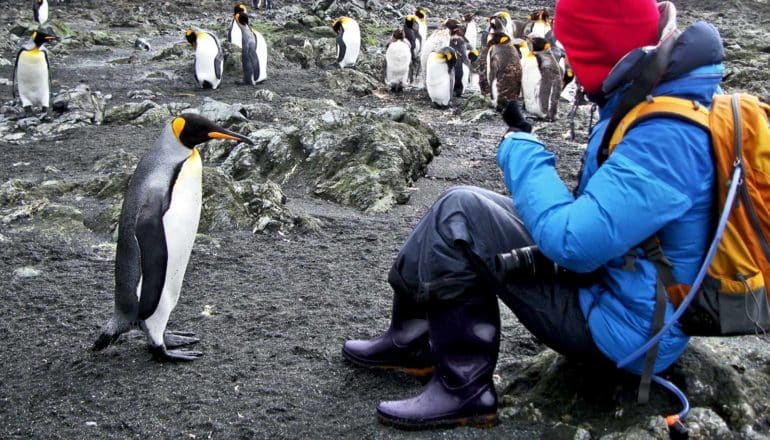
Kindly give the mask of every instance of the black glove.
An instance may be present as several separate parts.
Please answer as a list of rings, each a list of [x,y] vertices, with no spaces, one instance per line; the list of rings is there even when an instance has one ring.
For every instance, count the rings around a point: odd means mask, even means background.
[[[504,121],[508,126],[508,131],[523,131],[531,134],[532,127],[530,123],[528,123],[522,114],[517,101],[511,99],[507,104],[502,113],[502,117]]]

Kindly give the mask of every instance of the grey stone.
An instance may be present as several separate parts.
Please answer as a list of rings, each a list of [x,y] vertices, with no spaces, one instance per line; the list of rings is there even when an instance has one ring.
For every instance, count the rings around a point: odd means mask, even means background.
[[[150,100],[145,100],[139,103],[133,102],[125,103],[120,105],[108,108],[105,113],[104,122],[107,123],[123,123],[132,121],[151,109],[160,107],[158,104]]]

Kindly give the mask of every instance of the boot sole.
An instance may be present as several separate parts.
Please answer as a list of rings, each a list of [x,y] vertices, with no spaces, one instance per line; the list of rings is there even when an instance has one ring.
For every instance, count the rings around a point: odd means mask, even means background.
[[[377,415],[379,422],[384,425],[406,430],[441,429],[445,429],[465,426],[484,429],[488,429],[497,425],[499,421],[496,413],[494,414],[464,417],[431,421],[423,421],[391,418],[378,413]]]
[[[343,350],[342,353],[344,358],[351,363],[359,367],[381,370],[401,372],[410,376],[421,378],[429,377],[434,373],[434,366],[422,367],[407,367],[395,365],[366,363],[350,355]]]

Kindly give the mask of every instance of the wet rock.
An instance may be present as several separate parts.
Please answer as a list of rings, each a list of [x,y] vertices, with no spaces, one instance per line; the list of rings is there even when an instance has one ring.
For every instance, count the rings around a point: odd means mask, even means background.
[[[91,30],[88,35],[89,40],[95,45],[114,47],[120,46],[123,39],[120,35],[115,34],[100,30]]]
[[[158,124],[167,120],[171,117],[171,113],[168,107],[164,106],[157,106],[159,107],[154,107],[141,114],[140,116],[133,120],[133,123],[139,125],[153,125]]]
[[[82,212],[76,208],[71,206],[54,203],[48,203],[40,212],[40,217],[44,222],[44,229],[53,229],[60,233],[69,235],[86,232],[87,230],[84,223],[84,216]]]
[[[104,120],[105,123],[123,123],[132,121],[151,109],[160,107],[160,105],[148,99],[138,103],[131,102],[108,108],[105,113]]]
[[[692,408],[686,419],[686,425],[689,431],[689,439],[705,439],[728,438],[732,436],[729,428],[726,423],[716,412],[709,408]]]
[[[206,97],[205,97],[201,106],[197,110],[199,114],[213,121],[221,123],[227,123],[246,122],[247,120],[243,104],[238,103],[234,104],[229,104]]]
[[[381,85],[380,81],[373,77],[357,70],[351,69],[338,69],[326,73],[324,80],[326,87],[337,90],[344,90],[358,96],[364,96],[370,94]]]
[[[205,232],[248,228],[253,221],[246,210],[244,202],[234,188],[232,178],[218,168],[205,167],[203,173],[203,205],[198,232]]]
[[[121,149],[97,161],[93,167],[91,172],[96,176],[81,185],[82,189],[88,194],[102,199],[113,197],[122,197],[126,190],[131,176],[138,162],[137,156]]]
[[[165,61],[176,60],[184,57],[188,57],[190,54],[188,47],[190,43],[184,42],[179,42],[170,47],[165,49],[161,51],[161,53],[150,59],[153,61]]]
[[[75,36],[75,32],[66,22],[57,19],[53,19],[46,22],[46,26],[51,30],[54,35],[61,39],[67,38]]]
[[[53,110],[62,114],[57,118],[57,122],[62,123],[76,124],[81,122],[89,124],[101,124],[104,119],[104,115],[106,104],[106,100],[100,91],[94,91],[86,84],[79,84],[73,89],[66,89],[54,96],[52,106]]]

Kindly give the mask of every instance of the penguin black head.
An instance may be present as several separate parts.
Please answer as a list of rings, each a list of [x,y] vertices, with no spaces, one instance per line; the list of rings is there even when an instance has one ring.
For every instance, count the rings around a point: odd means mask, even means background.
[[[239,12],[235,14],[235,20],[242,25],[247,26],[249,25],[249,18],[246,12]]]
[[[427,11],[423,8],[417,8],[415,12],[415,16],[416,16],[421,20],[425,20],[427,16]]]
[[[194,47],[196,46],[197,36],[197,34],[191,29],[187,29],[185,33],[185,39]]]
[[[550,43],[545,38],[537,37],[530,38],[532,50],[533,52],[537,52],[544,51],[550,49]]]
[[[475,63],[478,60],[479,56],[480,55],[478,50],[476,49],[472,49],[474,50],[468,50],[467,55],[471,63]]]
[[[37,47],[41,47],[42,45],[46,43],[57,39],[57,37],[53,35],[40,31],[34,31],[31,35],[32,40]]]
[[[507,44],[511,43],[511,39],[507,34],[503,33],[495,33],[489,35],[487,42],[487,46],[490,47],[494,45],[501,44]]]
[[[475,17],[475,13],[474,13],[470,12],[472,13],[467,13],[463,15],[463,21],[466,23],[470,23],[474,18]]]
[[[247,9],[245,5],[243,4],[238,4],[234,7],[233,14],[244,13],[248,12],[247,11]]]
[[[543,9],[532,12],[529,16],[528,15],[529,20],[534,21],[542,20],[543,21],[547,21],[549,17],[547,10]]]
[[[445,20],[443,24],[442,24],[445,28],[450,30],[450,34],[454,33],[455,32],[459,29],[462,33],[462,27],[461,23],[457,20],[453,18],[448,18],[450,19]]]
[[[443,48],[438,51],[434,52],[436,57],[444,59],[451,72],[454,67],[458,59],[458,55],[456,51],[452,48],[447,46]]]
[[[407,27],[417,28],[419,25],[418,21],[418,17],[414,15],[409,15],[405,17],[404,22],[404,26]]]
[[[333,30],[337,33],[340,33],[343,29],[349,18],[345,16],[343,16],[334,21],[332,25]]]
[[[199,115],[190,113],[178,115],[171,123],[172,128],[175,135],[179,142],[191,149],[197,145],[213,139],[223,139],[237,141],[242,141],[250,144],[254,143],[247,137],[223,128],[217,125],[211,121]]]
[[[405,38],[405,37],[404,33],[402,29],[395,29],[392,34],[393,41],[394,40],[401,40]]]

